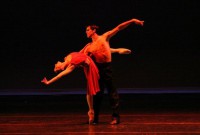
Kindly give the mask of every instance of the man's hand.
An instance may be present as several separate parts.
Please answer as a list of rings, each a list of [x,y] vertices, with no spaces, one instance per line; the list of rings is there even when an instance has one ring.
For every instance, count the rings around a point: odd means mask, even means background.
[[[132,19],[135,23],[136,24],[143,26],[144,25],[144,21],[143,21],[136,19]]]

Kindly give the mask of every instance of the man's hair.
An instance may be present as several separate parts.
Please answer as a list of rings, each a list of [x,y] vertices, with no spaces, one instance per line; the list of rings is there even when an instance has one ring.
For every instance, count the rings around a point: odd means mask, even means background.
[[[85,27],[90,27],[93,31],[95,28],[97,32],[99,28],[100,27],[94,24],[92,24]]]

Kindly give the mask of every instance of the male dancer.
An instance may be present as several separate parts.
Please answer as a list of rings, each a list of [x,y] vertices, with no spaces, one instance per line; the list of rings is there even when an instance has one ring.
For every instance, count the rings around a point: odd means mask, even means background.
[[[104,88],[106,87],[108,91],[110,101],[113,112],[112,115],[112,121],[109,123],[113,125],[121,123],[120,122],[119,107],[119,96],[117,91],[113,83],[111,63],[112,59],[111,54],[113,50],[110,47],[109,41],[111,37],[112,37],[117,33],[125,28],[131,24],[135,24],[143,26],[144,21],[143,21],[136,19],[131,19],[120,24],[113,29],[108,31],[101,35],[97,34],[97,31],[99,27],[96,25],[90,25],[86,27],[86,32],[87,38],[91,38],[92,41],[85,46],[80,52],[90,56],[98,67],[100,76],[99,82],[100,88],[100,92],[99,92],[94,96],[93,102],[94,102],[93,106],[95,115],[94,114],[94,119],[93,124],[97,124],[99,120],[99,116],[100,106],[102,101],[102,97],[104,92]]]

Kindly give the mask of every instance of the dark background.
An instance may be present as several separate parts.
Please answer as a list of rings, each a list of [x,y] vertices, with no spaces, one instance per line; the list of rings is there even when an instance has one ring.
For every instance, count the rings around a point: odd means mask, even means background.
[[[59,60],[63,60],[65,55],[73,51],[78,51],[82,49],[89,40],[85,36],[85,26],[89,24],[96,24],[100,26],[100,34],[115,27],[119,24],[132,18],[137,18],[145,21],[144,26],[131,25],[119,33],[111,39],[110,43],[112,48],[125,47],[130,49],[134,52],[129,55],[125,55],[113,54],[113,69],[115,82],[119,88],[139,88],[172,87],[200,87],[199,70],[200,66],[199,43],[198,25],[200,24],[199,17],[199,8],[196,1],[160,1],[126,0],[121,1],[111,0],[104,1],[98,0],[91,1],[85,0],[58,0],[54,1],[44,0],[37,0],[33,1],[25,0],[16,1],[6,0],[1,6],[1,46],[0,52],[1,64],[0,68],[1,72],[0,90],[7,89],[50,89],[55,88],[59,89],[78,88],[85,88],[86,82],[82,69],[77,69],[67,76],[62,78],[58,81],[49,86],[45,86],[40,82],[44,76],[50,78],[57,74],[53,73],[54,64]]]

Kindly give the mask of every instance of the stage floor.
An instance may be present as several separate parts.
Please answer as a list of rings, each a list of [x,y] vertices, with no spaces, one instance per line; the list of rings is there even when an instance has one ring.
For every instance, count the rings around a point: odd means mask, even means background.
[[[121,122],[119,125],[109,125],[111,118],[111,110],[109,104],[107,95],[105,94],[101,110],[100,121],[98,125],[90,125],[86,124],[87,118],[87,109],[88,109],[85,97],[85,94],[71,94],[31,95],[0,95],[0,135],[21,135],[25,134],[32,135],[38,134],[45,135],[57,134],[55,135],[69,135],[67,134],[78,135],[84,134],[93,135],[100,134],[104,135],[109,134],[107,135],[115,134],[119,135],[123,134],[130,135],[134,134],[139,135],[154,135],[177,134],[175,135],[187,134],[189,135],[200,134],[200,93],[150,93],[139,93],[141,94],[133,93],[126,94],[120,93],[121,108],[120,106]]]

